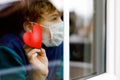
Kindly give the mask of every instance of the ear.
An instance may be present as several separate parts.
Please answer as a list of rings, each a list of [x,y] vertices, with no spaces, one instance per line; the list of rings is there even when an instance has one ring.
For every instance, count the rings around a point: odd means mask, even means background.
[[[33,27],[31,23],[29,22],[24,22],[23,25],[24,30],[27,32],[31,32],[32,31],[32,27]]]

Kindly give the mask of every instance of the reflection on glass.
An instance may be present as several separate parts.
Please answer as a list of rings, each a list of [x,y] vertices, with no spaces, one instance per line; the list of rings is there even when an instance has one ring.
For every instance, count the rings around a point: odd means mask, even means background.
[[[96,17],[94,17],[95,11],[94,4],[94,0],[76,0],[75,5],[70,8],[70,79],[82,78],[83,77],[90,76],[92,74],[96,74],[98,67],[97,69],[97,65],[96,63],[98,59],[95,57],[98,56],[95,52],[95,49],[97,48],[94,47],[95,43],[95,25],[94,27],[95,22],[94,18]]]

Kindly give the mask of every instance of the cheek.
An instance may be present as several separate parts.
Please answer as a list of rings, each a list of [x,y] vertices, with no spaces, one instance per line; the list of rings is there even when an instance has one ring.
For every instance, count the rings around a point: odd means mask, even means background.
[[[45,40],[48,39],[46,40],[50,39],[51,35],[50,37],[50,31],[47,29],[43,29],[42,34],[43,38],[42,36],[43,40]]]

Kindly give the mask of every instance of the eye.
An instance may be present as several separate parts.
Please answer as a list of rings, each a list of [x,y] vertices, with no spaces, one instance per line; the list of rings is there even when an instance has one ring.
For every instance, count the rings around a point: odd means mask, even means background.
[[[54,17],[50,20],[54,21],[58,19],[58,17]]]

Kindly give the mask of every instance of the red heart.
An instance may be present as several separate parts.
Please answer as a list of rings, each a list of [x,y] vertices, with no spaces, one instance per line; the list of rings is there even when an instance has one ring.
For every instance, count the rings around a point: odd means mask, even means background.
[[[28,32],[24,33],[23,38],[24,43],[29,46],[35,48],[39,48],[37,49],[41,48],[42,44],[42,28],[39,24],[35,24],[33,27],[32,32]]]

